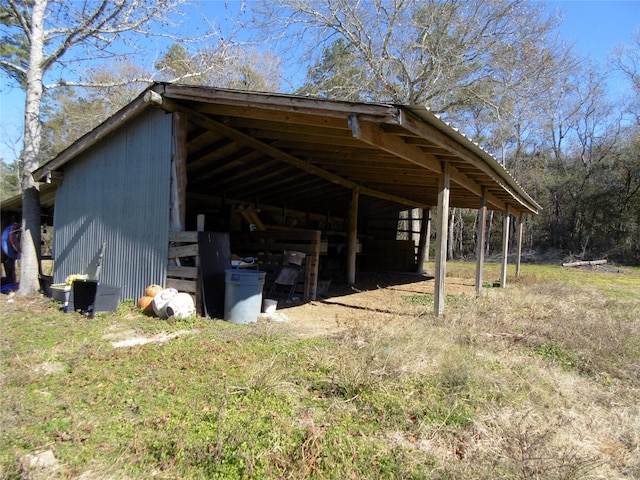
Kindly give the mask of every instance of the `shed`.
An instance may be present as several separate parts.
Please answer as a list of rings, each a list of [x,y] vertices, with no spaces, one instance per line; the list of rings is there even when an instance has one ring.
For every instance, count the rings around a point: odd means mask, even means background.
[[[267,265],[286,249],[307,252],[307,268],[300,294],[305,299],[315,299],[323,277],[353,284],[359,271],[380,269],[421,269],[429,215],[423,215],[420,242],[397,240],[397,226],[400,213],[417,208],[426,213],[436,206],[435,313],[443,313],[446,263],[447,223],[450,207],[480,209],[477,288],[481,289],[485,216],[488,209],[506,212],[505,221],[538,211],[540,207],[506,170],[484,150],[421,106],[345,102],[289,95],[156,83],[125,107],[33,173],[36,180],[44,183],[45,201],[54,202],[54,282],[61,282],[69,274],[81,272],[104,241],[107,247],[102,273],[104,282],[121,286],[123,298],[137,298],[148,283],[173,284],[194,294],[201,302],[203,269],[197,256],[195,262],[179,260],[197,254],[198,230],[229,234],[231,253],[256,255]],[[506,278],[506,236],[503,261],[503,286]]]

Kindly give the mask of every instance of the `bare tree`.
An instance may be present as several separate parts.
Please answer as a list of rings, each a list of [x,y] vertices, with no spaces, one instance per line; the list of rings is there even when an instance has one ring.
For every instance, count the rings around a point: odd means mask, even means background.
[[[155,66],[161,79],[181,78],[183,83],[257,91],[279,91],[282,78],[281,71],[281,61],[277,56],[268,51],[259,51],[254,47],[221,40],[216,44],[199,48],[192,52],[180,44],[173,44],[163,56],[156,62]]]
[[[41,159],[51,158],[68,146],[84,134],[94,128],[137,97],[144,88],[148,85],[148,81],[131,82],[130,78],[151,79],[152,75],[128,59],[120,59],[92,68],[88,71],[83,81],[94,86],[88,87],[61,87],[51,90],[44,96],[41,110],[42,128]]]
[[[356,2],[349,0],[266,0],[253,7],[265,32],[278,35],[279,40],[301,47],[312,58],[329,48],[337,38],[343,38],[349,49],[357,53],[359,62],[367,70],[378,100],[412,104],[423,104],[438,112],[448,111],[469,97],[468,89],[492,78],[492,60],[506,49],[520,50],[522,43],[531,43],[545,37],[555,24],[551,17],[544,17],[542,6],[521,0],[428,0],[374,0],[366,2]]]
[[[116,2],[109,0],[92,0],[80,2],[64,0],[6,0],[0,7],[0,68],[24,89],[26,96],[24,118],[22,190],[22,223],[19,295],[33,295],[39,290],[40,205],[38,184],[32,179],[32,172],[38,167],[41,160],[41,115],[43,93],[47,90],[62,85],[79,85],[73,66],[90,60],[111,59],[131,53],[135,46],[134,38],[139,35],[159,35],[170,36],[172,22],[187,0],[120,0]],[[54,72],[58,79],[49,85],[44,84],[45,75]]]
[[[630,84],[630,89],[626,99],[628,113],[632,115],[635,121],[636,126],[640,126],[640,28],[638,28],[630,42],[617,48],[614,53],[613,58],[613,66],[623,74]]]

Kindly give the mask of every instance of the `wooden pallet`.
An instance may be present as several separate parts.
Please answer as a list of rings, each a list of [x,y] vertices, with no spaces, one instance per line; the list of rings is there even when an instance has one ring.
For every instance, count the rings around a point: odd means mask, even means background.
[[[203,312],[199,274],[198,232],[171,232],[169,236],[169,247],[167,271],[167,276],[165,284],[166,288],[174,288],[179,291],[191,294],[194,300],[196,306],[196,310],[200,315]]]
[[[273,230],[246,232],[232,232],[230,236],[231,248],[232,253],[244,257],[257,257],[260,270],[275,273],[280,265],[285,251],[298,251],[306,254],[297,291],[303,300],[316,300],[317,296],[321,232],[317,230],[309,230],[295,229],[285,230]]]

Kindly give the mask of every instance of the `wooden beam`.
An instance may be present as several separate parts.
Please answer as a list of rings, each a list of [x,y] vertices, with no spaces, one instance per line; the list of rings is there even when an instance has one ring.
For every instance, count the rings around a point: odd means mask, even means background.
[[[442,169],[442,173],[440,177],[437,212],[436,252],[435,267],[434,304],[434,313],[438,316],[444,313],[445,295],[445,286],[448,232],[449,210],[450,178],[450,168],[448,163],[444,163]]]
[[[383,150],[436,173],[441,173],[441,168],[440,163],[434,155],[427,153],[420,148],[403,140],[399,137],[386,133],[382,128],[369,122],[359,121],[356,115],[349,115],[349,121],[354,137],[366,142],[370,145],[375,146]],[[451,180],[455,183],[463,187],[472,193],[478,196],[482,196],[482,186],[454,167],[451,167]],[[506,204],[490,193],[485,192],[488,202],[498,209],[503,210]]]
[[[357,188],[352,190],[352,196],[348,216],[348,227],[346,247],[347,247],[347,263],[346,267],[347,275],[347,283],[351,285],[355,283],[356,271],[357,243],[357,233],[358,211],[359,192]]]
[[[427,154],[419,148],[404,142],[400,137],[386,133],[378,126],[366,121],[360,121],[356,115],[349,115],[349,124],[352,130],[353,137],[363,141],[368,144],[376,147],[437,173],[441,173],[441,164],[435,156]]]
[[[166,84],[163,88],[163,97],[168,98],[181,99],[205,103],[212,107],[223,105],[245,109],[251,113],[249,118],[254,118],[256,111],[266,111],[271,110],[276,117],[281,117],[285,115],[317,115],[324,118],[331,117],[342,117],[346,114],[356,112],[361,115],[392,119],[396,117],[398,113],[397,107],[391,105],[369,104],[347,102],[271,93],[250,92],[210,88],[200,88],[189,86]]]
[[[429,260],[430,237],[431,223],[431,209],[422,209],[421,212],[422,217],[420,225],[420,233],[418,253],[417,264],[417,274],[422,275],[424,274],[424,263]]]
[[[486,189],[483,189],[483,194],[481,198],[480,208],[478,214],[478,220],[476,238],[476,293],[478,294],[482,291],[483,285],[483,270],[485,249],[486,229],[487,210],[486,193]]]
[[[518,235],[517,246],[516,269],[516,278],[519,279],[521,272],[521,260],[523,237],[523,233],[524,215],[520,214],[518,218],[517,235]]]
[[[521,189],[506,170],[493,158],[494,165],[489,165],[486,160],[476,153],[463,146],[456,140],[405,110],[401,110],[398,120],[394,120],[408,130],[432,142],[436,145],[447,150],[459,158],[465,161],[490,177],[497,187],[508,193],[512,200],[518,203],[518,210],[531,212],[537,214],[540,207]]]
[[[293,137],[300,134],[306,135],[311,134],[322,137],[326,140],[335,136],[352,138],[348,124],[343,121],[336,119],[333,124],[307,125],[293,121],[281,121],[276,117],[272,113],[268,122],[262,119],[248,118],[243,118],[230,116],[225,118],[225,123],[232,127],[250,129],[252,133],[256,133],[259,135],[267,135],[271,139],[274,132],[280,132],[285,133]],[[202,113],[207,113],[205,110],[197,110]],[[211,113],[216,114],[213,110]]]
[[[171,166],[171,187],[170,194],[171,198],[170,213],[170,231],[181,231],[185,230],[186,215],[186,197],[187,175],[186,159],[187,155],[186,150],[186,120],[183,114],[177,112],[173,114],[173,138]]]
[[[502,210],[505,208],[505,202],[500,200],[494,195],[490,193],[482,186],[454,167],[451,167],[451,176],[453,182],[463,187],[472,193],[479,197],[486,196],[486,202],[492,205],[497,209]]]
[[[510,206],[508,203],[505,213],[504,211],[503,230],[503,243],[502,258],[501,279],[500,283],[502,288],[506,288],[507,269],[508,259],[509,241],[510,219],[511,211]]]
[[[360,194],[382,199],[413,207],[428,207],[405,198],[368,188],[329,172],[301,159],[250,136],[236,129],[215,120],[190,108],[166,98],[162,97],[159,104],[155,98],[150,100],[166,110],[172,112],[178,111],[189,115],[189,120],[206,128],[214,129],[219,133],[237,142],[259,151],[273,158],[277,159],[304,171],[351,190],[357,188]]]

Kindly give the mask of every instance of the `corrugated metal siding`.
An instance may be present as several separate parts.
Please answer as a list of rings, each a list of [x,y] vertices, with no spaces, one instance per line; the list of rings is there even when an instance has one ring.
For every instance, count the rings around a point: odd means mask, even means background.
[[[168,245],[172,139],[172,116],[158,110],[150,110],[108,137],[68,165],[64,172],[64,180],[57,192],[54,221],[54,256],[55,264],[54,283],[63,282],[69,274],[84,273],[90,263],[96,256],[104,241],[106,245],[100,276],[101,282],[122,287],[122,299],[136,299],[143,294],[145,286],[151,283],[163,283],[166,276]]]

